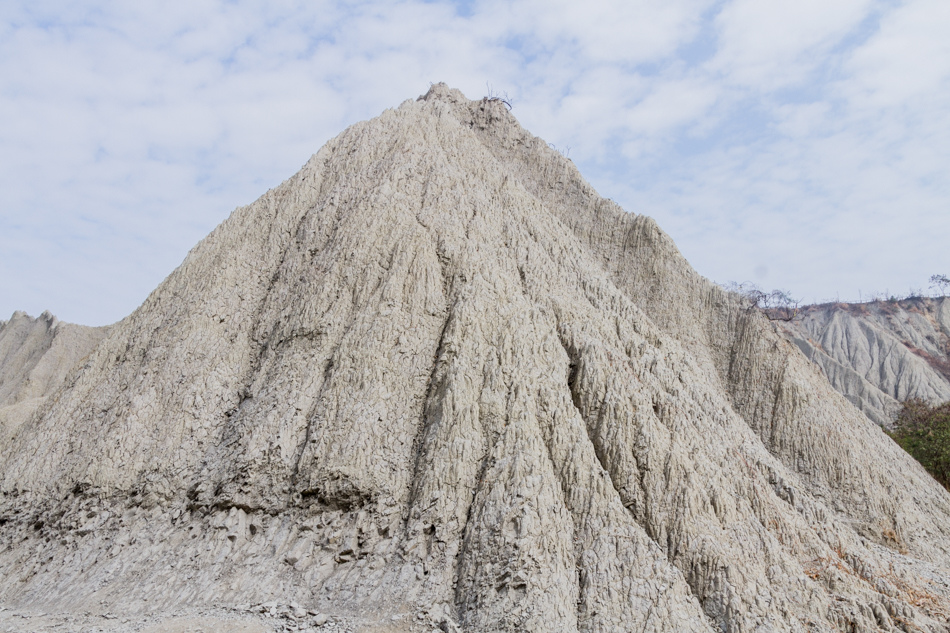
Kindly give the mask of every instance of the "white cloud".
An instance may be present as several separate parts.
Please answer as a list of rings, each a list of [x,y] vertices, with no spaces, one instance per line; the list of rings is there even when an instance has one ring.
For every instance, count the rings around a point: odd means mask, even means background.
[[[834,3],[685,0],[677,2],[560,2],[479,0],[464,6],[446,2],[281,2],[199,0],[185,3],[7,3],[0,7],[0,117],[11,124],[0,126],[0,312],[50,309],[66,320],[103,324],[129,313],[212,226],[294,172],[322,143],[348,125],[425,91],[430,82],[444,80],[475,98],[492,89],[510,94],[522,124],[569,154],[601,192],[634,211],[653,214],[701,272],[719,280],[746,279],[767,268],[767,282],[808,296],[856,296],[858,288],[919,286],[934,272],[950,272],[946,241],[950,192],[950,54],[944,33],[950,31],[950,12],[942,1],[842,0]]]
[[[898,7],[890,15],[888,20],[882,23],[879,31],[863,45],[855,49],[847,63],[847,68],[853,78],[852,92],[848,95],[855,106],[876,108],[898,106],[914,99],[938,98],[946,105],[950,73],[950,4],[937,0],[917,0]]]
[[[502,14],[508,31],[535,42],[535,48],[552,50],[556,47],[570,47],[574,53],[590,63],[612,63],[635,64],[660,60],[672,54],[698,28],[704,9],[713,3],[702,0],[682,0],[678,1],[644,0],[633,2],[622,0],[602,0],[580,3],[569,0],[533,0],[526,2],[493,2],[480,5],[483,12],[489,15]]]
[[[873,7],[872,0],[799,0],[795,2],[784,2],[780,0],[735,0],[724,7],[715,20],[719,35],[719,47],[716,55],[709,65],[710,70],[718,73],[725,84],[746,86],[757,90],[772,89],[804,81],[815,67],[823,63],[832,48],[843,38],[858,27]]]
[[[686,79],[674,80],[659,84],[653,91],[631,109],[626,119],[629,128],[632,132],[643,135],[658,135],[666,133],[675,128],[694,123],[713,107],[718,97],[718,91],[706,81],[690,77]]]

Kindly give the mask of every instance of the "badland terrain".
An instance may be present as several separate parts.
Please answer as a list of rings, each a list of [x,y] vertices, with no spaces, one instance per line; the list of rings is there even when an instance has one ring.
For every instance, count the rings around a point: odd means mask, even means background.
[[[17,313],[0,328],[0,624],[16,630],[113,631],[264,630],[617,632],[947,631],[950,621],[950,495],[880,429],[895,402],[914,388],[944,397],[937,365],[915,350],[895,365],[887,337],[816,309],[788,330],[695,272],[652,219],[626,212],[594,191],[569,160],[523,129],[499,99],[471,100],[440,83],[423,96],[344,131],[313,156],[297,174],[231,216],[203,240],[135,312],[109,328],[85,328]],[[920,313],[946,337],[947,300]],[[934,359],[936,349],[909,332],[905,338]],[[900,363],[923,369],[911,385]],[[848,362],[867,353],[867,367]]]

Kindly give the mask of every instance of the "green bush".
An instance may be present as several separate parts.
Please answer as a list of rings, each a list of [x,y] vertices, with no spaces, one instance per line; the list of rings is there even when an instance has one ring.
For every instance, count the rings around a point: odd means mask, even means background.
[[[905,450],[919,462],[940,483],[946,488],[950,489],[950,402],[935,406],[931,406],[921,400],[913,399],[905,402],[890,436]]]

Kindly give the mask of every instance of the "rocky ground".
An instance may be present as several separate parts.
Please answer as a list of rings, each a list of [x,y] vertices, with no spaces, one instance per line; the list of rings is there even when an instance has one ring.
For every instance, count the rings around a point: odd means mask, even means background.
[[[78,613],[64,613],[33,608],[23,609],[0,606],[0,633],[190,633],[268,633],[275,632],[330,633],[452,633],[459,630],[456,625],[437,613],[422,611],[391,617],[389,622],[383,624],[357,618],[325,614],[312,609],[305,609],[297,605],[269,602],[255,605],[241,605],[231,608],[205,608],[148,614],[122,615],[119,610],[103,609]]]

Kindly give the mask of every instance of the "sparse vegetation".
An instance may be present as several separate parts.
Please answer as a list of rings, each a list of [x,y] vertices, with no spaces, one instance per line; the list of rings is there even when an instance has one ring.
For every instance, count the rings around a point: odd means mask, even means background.
[[[935,274],[930,277],[930,287],[934,289],[939,295],[944,296],[950,294],[950,279],[947,275]]]
[[[569,146],[563,149],[559,147],[552,143],[548,143],[549,147],[560,154],[566,158],[570,159],[570,155],[571,147]]]
[[[922,465],[944,487],[950,489],[950,401],[934,407],[919,399],[913,399],[905,402],[893,429],[889,434],[893,439]]]
[[[752,282],[738,283],[733,281],[723,285],[726,290],[739,294],[747,301],[749,309],[758,308],[771,320],[791,321],[800,314],[800,299],[794,299],[789,291],[777,289],[765,291]]]
[[[491,84],[486,83],[488,94],[484,99],[488,101],[500,102],[504,104],[510,112],[513,106],[513,100],[511,99],[506,91],[500,93],[495,91]]]

